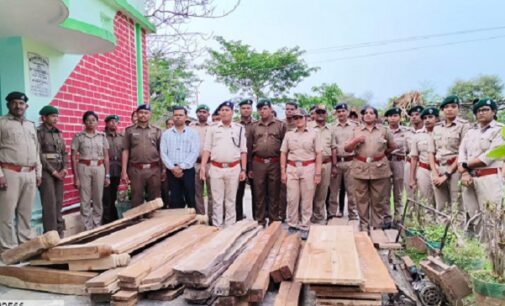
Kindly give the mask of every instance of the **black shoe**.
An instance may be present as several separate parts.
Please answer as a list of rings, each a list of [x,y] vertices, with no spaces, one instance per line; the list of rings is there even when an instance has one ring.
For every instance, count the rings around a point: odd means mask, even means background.
[[[309,233],[309,231],[307,230],[304,230],[300,231],[300,236],[302,240],[307,240]]]
[[[289,226],[291,227],[288,228],[288,233],[291,234],[296,234],[298,231],[298,229],[294,227]]]
[[[392,227],[392,222],[390,221],[385,221],[382,226],[383,231],[384,230],[393,228]]]

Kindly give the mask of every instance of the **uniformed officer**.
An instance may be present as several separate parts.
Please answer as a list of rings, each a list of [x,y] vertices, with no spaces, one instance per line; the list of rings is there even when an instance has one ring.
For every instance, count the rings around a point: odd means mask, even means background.
[[[503,160],[490,158],[486,155],[494,149],[505,144],[505,142],[501,134],[504,125],[495,121],[497,109],[497,105],[495,101],[489,98],[481,98],[474,104],[472,109],[477,119],[477,124],[467,132],[461,143],[458,158],[459,165],[458,169],[461,174],[463,204],[467,216],[471,219],[473,218],[474,231],[480,235],[482,240],[484,237],[484,227],[482,223],[483,217],[475,215],[484,211],[489,203],[492,203],[498,207],[502,206],[503,194],[503,179],[501,175],[501,169],[503,166]]]
[[[105,224],[114,221],[118,219],[118,215],[116,207],[116,203],[119,184],[120,184],[122,156],[124,137],[123,133],[118,132],[117,129],[120,119],[118,115],[110,115],[105,118],[105,133],[109,146],[109,156],[110,178],[110,185],[104,188],[103,201],[103,214],[102,223]]]
[[[409,189],[415,194],[419,195],[415,197],[428,204],[435,204],[433,186],[431,180],[431,168],[429,162],[429,145],[432,140],[432,132],[438,120],[439,110],[434,107],[427,107],[421,112],[421,116],[424,122],[424,127],[417,130],[415,136],[411,138],[410,154],[411,162],[409,176]]]
[[[317,132],[311,129],[306,126],[306,118],[298,110],[293,112],[292,117],[296,123],[296,129],[287,132],[281,147],[281,177],[282,183],[287,185],[287,221],[290,231],[300,230],[302,239],[307,239],[312,213],[314,196],[316,185],[320,183],[321,179],[322,147]]]
[[[212,119],[212,123],[216,123],[221,121],[221,120],[218,109],[217,109],[213,112],[212,116],[211,121]]]
[[[82,120],[85,125],[85,130],[75,135],[72,141],[71,147],[72,151],[72,159],[74,178],[74,186],[80,191],[80,208],[82,220],[86,230],[89,230],[101,225],[103,213],[103,206],[102,199],[104,186],[106,187],[110,185],[109,162],[109,146],[105,134],[96,130],[98,122],[98,115],[92,111],[88,111],[84,113]]]
[[[237,221],[244,219],[243,210],[243,198],[245,191],[246,183],[249,183],[251,190],[252,206],[253,218],[255,211],[254,205],[255,201],[254,188],[254,182],[253,178],[248,178],[244,181],[240,182],[237,190],[236,203],[236,211]],[[252,99],[246,98],[247,99],[242,99],[239,103],[240,118],[238,123],[244,126],[245,132],[246,138],[250,132],[252,124],[254,123],[252,116],[252,105],[253,103]],[[249,160],[248,165],[247,174],[249,171],[250,161]],[[250,150],[250,147],[247,149]]]
[[[37,130],[37,135],[40,146],[40,158],[42,165],[42,182],[39,188],[41,198],[42,210],[42,219],[44,233],[53,230],[57,231],[62,238],[65,227],[65,223],[62,214],[63,197],[64,187],[64,180],[67,174],[68,160],[65,143],[62,132],[56,126],[59,117],[59,112],[57,108],[48,104],[42,108],[39,112],[42,118],[42,123]]]
[[[432,172],[432,182],[434,186],[434,190],[437,210],[442,211],[449,205],[450,210],[453,203],[458,200],[458,195],[460,188],[458,184],[461,175],[457,172],[457,160],[459,147],[462,139],[470,127],[468,121],[458,117],[460,100],[457,96],[447,96],[439,106],[444,115],[444,119],[440,124],[435,126],[432,135],[432,140],[429,147],[430,155],[430,165]]]
[[[392,173],[391,183],[392,187],[394,207],[394,218],[391,214],[390,207],[390,199],[388,196],[384,202],[384,223],[385,227],[390,227],[393,220],[395,224],[401,220],[402,208],[402,198],[404,187],[404,176],[407,147],[406,139],[408,131],[406,127],[400,125],[401,115],[401,109],[397,107],[389,108],[385,113],[388,123],[388,129],[393,136],[394,141],[398,147],[391,152],[388,156]]]
[[[209,173],[213,198],[213,209],[212,222],[214,226],[221,227],[231,225],[236,222],[236,214],[235,203],[237,190],[239,181],[244,181],[246,178],[247,154],[247,140],[245,136],[245,128],[239,124],[232,122],[233,110],[234,104],[229,101],[224,101],[219,107],[220,122],[210,126],[207,131],[204,146],[204,151],[202,155],[202,162],[200,170],[200,176],[201,180],[206,180],[206,167],[210,156],[210,168]]]
[[[296,121],[292,118],[292,114],[299,108],[298,103],[294,100],[288,100],[285,104],[285,115],[286,131],[288,131],[296,129]],[[287,188],[286,184],[281,184],[280,195],[280,203],[279,201],[280,207],[279,206],[280,219],[282,221],[286,220],[287,202]]]
[[[266,225],[266,217],[268,216],[270,222],[276,221],[280,220],[279,204],[280,200],[280,148],[286,132],[286,126],[284,122],[273,117],[272,110],[272,104],[270,99],[260,99],[257,103],[257,109],[261,119],[253,123],[248,134],[248,159],[250,166],[249,177],[254,177],[255,187],[254,191],[255,195],[253,203],[254,218],[259,224]],[[268,214],[265,213],[268,206]]]
[[[381,125],[377,124],[378,114],[377,110],[371,106],[366,106],[361,112],[363,123],[361,126],[354,128],[352,139],[347,142],[344,148],[346,152],[355,152],[355,156],[351,166],[350,174],[353,178],[353,190],[358,209],[360,221],[360,229],[365,232],[369,226],[376,228],[383,226],[384,204],[385,198],[389,199],[390,190],[390,178],[392,174],[388,159],[385,155],[397,148],[390,131]]]
[[[40,185],[42,172],[40,160],[38,140],[34,123],[25,119],[25,114],[27,107],[28,97],[22,92],[12,92],[7,95],[6,100],[9,111],[7,115],[0,117],[0,253],[8,249],[14,248],[19,244],[25,242],[31,238],[31,225],[32,207],[34,203],[36,192],[36,187]]]
[[[414,191],[410,186],[410,170],[411,164],[410,153],[412,142],[415,137],[417,131],[423,129],[423,121],[421,117],[421,113],[423,110],[423,106],[417,105],[412,107],[406,112],[409,116],[410,123],[410,127],[407,128],[406,135],[406,160],[404,170],[404,188],[406,192],[407,199],[416,197]]]
[[[165,179],[165,172],[160,155],[160,149],[161,129],[153,125],[149,122],[151,117],[151,108],[149,104],[144,104],[137,107],[137,123],[126,128],[124,138],[122,157],[122,173],[121,178],[124,183],[130,182],[131,188],[131,206],[135,207],[142,204],[144,200],[151,201],[161,196],[161,184]],[[147,192],[147,199],[144,199],[144,192]]]
[[[327,216],[326,201],[332,173],[332,151],[336,150],[336,145],[333,133],[333,130],[330,125],[326,122],[327,116],[326,106],[324,104],[314,105],[313,113],[314,115],[314,121],[308,123],[307,126],[314,129],[317,133],[322,149],[321,181],[316,187],[313,206],[312,223],[326,224]],[[336,170],[333,174],[336,175]]]
[[[332,176],[330,184],[330,196],[328,210],[328,214],[330,218],[335,217],[341,217],[343,214],[343,201],[340,201],[340,191],[343,180],[347,196],[347,210],[349,220],[357,220],[358,216],[356,204],[352,190],[353,185],[353,181],[350,175],[350,168],[354,156],[354,152],[346,152],[344,149],[345,144],[352,138],[354,128],[360,125],[348,117],[349,113],[349,106],[345,103],[340,103],[335,106],[335,111],[337,119],[333,126],[333,133],[335,140],[335,148],[333,160],[332,172],[337,174]]]
[[[212,193],[210,185],[210,178],[208,177],[208,173],[210,166],[208,163],[206,169],[207,174],[205,182],[201,180],[199,175],[201,166],[201,159],[203,152],[205,137],[207,130],[209,126],[208,119],[210,110],[208,106],[203,104],[197,106],[196,110],[197,120],[190,125],[193,128],[198,132],[200,143],[200,153],[195,164],[195,192],[196,210],[197,214],[205,214],[204,189],[206,184],[207,196],[207,214],[209,218],[209,222],[211,222],[212,214]]]

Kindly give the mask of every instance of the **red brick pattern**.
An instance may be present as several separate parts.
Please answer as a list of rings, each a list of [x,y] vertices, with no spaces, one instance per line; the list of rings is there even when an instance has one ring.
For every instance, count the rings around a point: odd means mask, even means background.
[[[74,134],[83,130],[82,116],[85,111],[90,110],[95,111],[99,116],[99,130],[103,130],[105,117],[110,114],[117,114],[121,118],[119,128],[120,132],[130,124],[130,115],[137,105],[136,51],[135,44],[135,22],[120,12],[115,16],[114,27],[116,39],[116,46],[114,50],[108,53],[102,54],[85,55],[56,94],[51,104],[59,108],[60,113],[59,128],[63,130],[68,152],[70,152],[70,144]],[[79,194],[72,184],[72,175],[71,171],[65,182],[64,206],[79,203]],[[146,52],[143,59],[144,101],[148,101],[148,77]],[[143,50],[145,50],[145,34],[143,30],[142,35]]]

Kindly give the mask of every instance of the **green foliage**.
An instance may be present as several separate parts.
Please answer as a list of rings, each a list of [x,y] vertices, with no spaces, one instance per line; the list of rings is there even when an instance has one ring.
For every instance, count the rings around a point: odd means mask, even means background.
[[[258,52],[250,46],[239,41],[228,41],[221,37],[216,38],[220,45],[220,50],[209,50],[210,59],[205,62],[204,66],[209,74],[215,76],[217,81],[224,83],[233,93],[240,93],[258,98],[271,96],[276,97],[282,97],[286,96],[287,92],[312,73],[319,69],[315,67],[309,67],[301,57],[304,52],[299,47],[289,48],[282,48],[273,52],[265,51]]]
[[[472,100],[476,98],[489,97],[493,99],[498,101],[503,99],[503,93],[504,85],[502,81],[498,76],[494,75],[483,75],[470,80],[459,80],[455,81],[453,85],[448,89],[448,95],[456,95],[460,97],[463,101],[468,101]]]
[[[480,244],[478,240],[474,239],[465,239],[464,244],[451,243],[446,246],[443,250],[443,254],[444,260],[451,264],[454,264],[467,273],[474,270],[481,269],[486,259],[484,247]]]
[[[429,241],[433,241],[440,242],[443,237],[445,229],[445,225],[441,224],[430,224],[424,228],[424,238]],[[447,233],[446,240],[445,244],[449,244],[456,240],[456,238],[453,232],[449,229]]]
[[[295,98],[300,106],[301,107],[307,109],[316,104],[322,104],[326,105],[330,110],[339,102],[339,98],[343,96],[343,92],[342,91],[337,84],[333,83],[330,84],[324,83],[321,85],[312,87],[313,95],[303,94],[294,94]]]
[[[419,267],[421,261],[426,259],[428,255],[425,253],[418,252],[414,249],[410,248],[405,248],[407,249],[400,250],[396,252],[396,256],[401,257],[405,256],[409,256],[416,265],[417,266]]]
[[[190,69],[189,64],[186,59],[182,57],[176,58],[171,58],[155,56],[148,61],[149,69],[149,83],[151,95],[150,102],[153,107],[153,120],[156,121],[166,114],[170,107],[176,105],[188,105],[193,98],[197,86],[200,81],[193,71]]]

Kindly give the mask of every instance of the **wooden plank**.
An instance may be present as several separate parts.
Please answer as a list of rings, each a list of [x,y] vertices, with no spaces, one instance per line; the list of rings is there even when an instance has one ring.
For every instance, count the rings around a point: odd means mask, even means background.
[[[416,265],[413,261],[409,256],[402,256],[401,259],[405,265],[407,269],[408,270],[409,270],[416,267]]]
[[[112,306],[133,306],[137,304],[138,302],[138,297],[127,301],[118,301],[112,300],[110,304]]]
[[[363,275],[361,270],[352,227],[350,226],[330,226],[312,225],[310,231],[308,239],[302,252],[295,280],[303,283],[318,284],[360,285],[364,283]]]
[[[213,297],[213,288],[211,287],[207,287],[209,288],[201,289],[185,288],[185,289],[183,293],[183,298],[187,301],[191,303],[201,304],[207,301]],[[211,303],[206,303],[209,304]]]
[[[355,287],[351,289],[347,288],[343,290],[337,286],[323,286],[311,285],[309,290],[313,291],[318,298],[332,298],[355,299],[370,299],[374,300],[382,298],[382,294],[378,293],[369,293],[357,291]]]
[[[9,265],[17,263],[25,260],[35,256],[52,247],[56,246],[60,241],[59,235],[57,231],[50,231],[42,235],[34,238],[24,243],[23,243],[12,249],[7,250],[1,253],[1,258],[4,263]]]
[[[299,304],[300,294],[302,286],[301,282],[293,281],[283,281],[280,286],[278,295],[275,300],[274,306],[298,306]]]
[[[389,243],[389,239],[386,235],[382,229],[375,229],[377,230],[372,230],[370,233],[370,237],[374,245],[374,246],[378,247],[379,244],[385,244]]]
[[[171,301],[183,294],[185,287],[183,286],[179,286],[178,288],[172,289],[166,289],[152,292],[148,293],[147,298],[150,300],[167,301]]]
[[[347,217],[338,218],[334,217],[330,219],[327,224],[328,226],[339,225],[349,225],[349,221]]]
[[[373,293],[396,293],[397,291],[396,286],[387,269],[373,245],[371,240],[365,232],[361,232],[356,234],[355,235],[355,243],[359,257],[359,262],[364,278],[364,282],[361,287],[364,292]]]
[[[137,291],[133,291],[121,290],[112,295],[112,300],[115,301],[128,301],[137,297],[138,293]]]
[[[386,229],[388,230],[384,230],[384,232],[388,238],[389,242],[392,243],[396,243],[396,237],[398,236],[398,232],[400,232],[396,229]]]
[[[247,252],[245,256],[241,256],[239,260],[235,261],[232,265],[238,265],[238,267],[230,278],[230,294],[234,296],[241,296],[246,295],[249,289],[250,289],[270,251],[281,232],[281,222],[277,221],[270,224],[268,228],[261,233],[252,249]]]
[[[178,287],[181,285],[177,280],[176,276],[174,275],[173,275],[161,282],[147,284],[143,284],[141,283],[138,287],[138,291],[141,292],[146,292],[159,290],[164,289],[173,289]]]
[[[38,267],[32,267],[4,266],[0,266],[0,284],[10,287],[22,289],[27,289],[50,292],[62,294],[85,295],[85,282],[97,275],[97,273],[85,272],[77,272],[61,270],[50,269]]]
[[[295,265],[300,251],[301,242],[300,235],[294,234],[289,236],[285,239],[278,255],[274,264],[272,268],[271,275],[274,282],[278,283],[284,280],[291,280],[294,274]]]
[[[131,259],[129,254],[125,253],[126,254],[112,254],[107,257],[97,259],[93,259],[72,261],[68,261],[68,266],[70,271],[94,271],[107,270],[112,268],[123,267],[127,266]]]
[[[268,290],[270,283],[270,271],[275,261],[280,250],[284,240],[288,234],[286,230],[282,230],[279,237],[272,248],[269,254],[250,289],[248,294],[249,296],[248,301],[254,303],[258,303],[262,302]]]
[[[93,245],[72,245],[60,246],[54,247],[46,251],[44,254],[49,260],[57,262],[74,260],[95,259],[106,257],[112,255],[112,249],[110,245],[104,244],[95,244]]]
[[[380,306],[382,305],[382,301],[378,300],[363,300],[341,299],[318,299],[320,298],[316,299],[316,306]]]
[[[86,290],[88,293],[93,294],[112,294],[120,290],[119,283],[120,282],[116,280],[116,281],[106,286],[102,287],[87,287]]]

